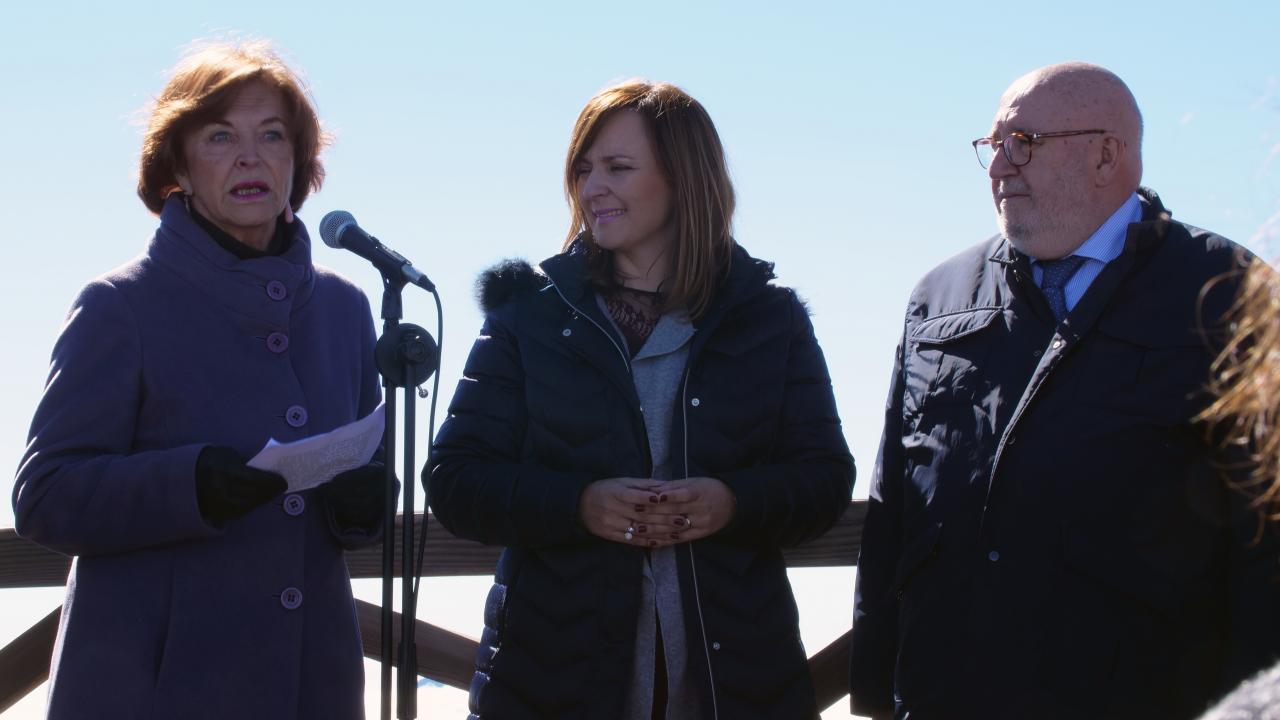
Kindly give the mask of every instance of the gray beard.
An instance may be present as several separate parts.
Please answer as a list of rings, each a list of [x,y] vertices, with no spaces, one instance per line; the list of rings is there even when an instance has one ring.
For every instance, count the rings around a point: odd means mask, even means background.
[[[1035,243],[1035,232],[1026,225],[1008,221],[1005,216],[998,213],[997,218],[999,228],[1003,237],[1021,251]]]
[[[1003,215],[998,215],[998,226],[1002,235],[1020,252],[1037,259],[1044,258],[1055,258],[1071,252],[1087,237],[1088,233],[1081,234],[1070,231],[1063,222],[1043,223],[1034,226],[1026,223],[1010,222]],[[1080,239],[1073,244],[1066,238],[1072,235],[1079,235]]]

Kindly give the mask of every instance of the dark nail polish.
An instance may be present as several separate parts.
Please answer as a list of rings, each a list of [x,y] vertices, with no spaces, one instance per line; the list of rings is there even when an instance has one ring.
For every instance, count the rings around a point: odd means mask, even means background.
[[[672,524],[679,526],[684,526],[685,522],[684,518],[680,517],[672,518]]]
[[[668,497],[664,494],[658,497],[657,501],[660,502],[666,502]]]
[[[665,498],[659,498],[661,497],[655,495],[650,497],[650,502],[653,503],[657,503],[663,500]]]
[[[675,533],[670,533],[670,538],[674,540],[679,540],[679,534]]]
[[[648,542],[648,546],[651,547],[656,547],[658,544],[656,540],[649,540]]]
[[[643,513],[645,510],[645,506],[643,505],[636,505],[634,510],[638,513]]]
[[[647,526],[642,524],[637,526],[637,531],[642,534],[647,532]]]

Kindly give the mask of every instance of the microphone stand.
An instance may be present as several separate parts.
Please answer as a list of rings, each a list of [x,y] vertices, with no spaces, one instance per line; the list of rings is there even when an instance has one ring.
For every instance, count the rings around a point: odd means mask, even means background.
[[[416,618],[412,577],[414,570],[414,480],[417,475],[414,461],[415,417],[414,389],[428,379],[439,367],[438,348],[432,336],[419,326],[400,322],[403,313],[402,290],[406,283],[401,273],[382,273],[384,289],[382,303],[383,332],[375,347],[375,362],[386,389],[384,438],[386,478],[386,504],[384,508],[383,563],[381,630],[382,655],[381,674],[381,720],[390,720],[392,659],[395,648],[393,639],[394,525],[396,515],[395,488],[396,393],[399,388],[405,392],[403,514],[401,547],[402,605],[397,696],[398,718],[405,720],[416,718],[417,669],[415,636]]]

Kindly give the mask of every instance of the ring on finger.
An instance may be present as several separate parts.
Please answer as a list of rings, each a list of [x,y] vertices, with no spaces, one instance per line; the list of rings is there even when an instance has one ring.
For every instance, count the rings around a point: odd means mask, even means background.
[[[628,541],[632,540],[634,538],[636,530],[633,525],[629,525],[625,532],[623,534],[624,539]]]
[[[691,529],[692,525],[691,517],[688,515],[684,515],[684,529],[686,530]]]

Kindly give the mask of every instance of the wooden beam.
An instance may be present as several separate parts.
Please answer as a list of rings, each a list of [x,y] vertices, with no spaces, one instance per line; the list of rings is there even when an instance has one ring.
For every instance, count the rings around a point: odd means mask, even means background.
[[[62,609],[58,607],[0,651],[0,714],[12,706],[48,679],[51,657]],[[416,638],[418,674],[466,691],[470,685],[478,643],[473,640],[419,620],[416,624]],[[378,606],[356,599],[356,606],[365,656],[376,661],[381,661],[380,632],[381,613]],[[399,636],[400,613],[393,613],[393,623]],[[398,667],[398,653],[394,664]]]
[[[492,575],[502,548],[497,546],[486,546],[473,541],[460,539],[452,535],[435,519],[434,515],[428,514],[426,523],[427,537],[423,575],[428,577],[449,576]],[[380,578],[382,574],[382,547],[380,543],[357,550],[348,552],[346,558],[349,571],[353,578]],[[403,514],[396,519],[394,535],[395,546],[394,553],[395,577],[401,577],[401,559]],[[415,517],[415,538],[420,538],[423,531],[423,516],[418,513]]]
[[[0,713],[47,679],[50,658],[62,608],[57,609],[0,651]],[[71,558],[19,537],[12,529],[0,529],[0,589],[57,586],[65,584]],[[417,631],[419,673],[463,690],[469,688],[477,642],[419,621]],[[429,514],[424,576],[491,575],[501,549],[453,537]],[[867,503],[856,500],[837,524],[823,536],[807,544],[784,552],[789,567],[851,566],[856,563]],[[845,695],[847,684],[848,633],[811,658],[811,667],[821,708],[829,706]],[[380,659],[380,612],[376,606],[356,600],[366,657]],[[381,577],[381,547],[375,546],[346,554],[352,578]],[[396,541],[399,545],[401,519],[397,519]],[[415,516],[420,534],[423,517]],[[396,574],[400,577],[398,548]]]
[[[427,522],[428,534],[423,572],[425,576],[492,575],[502,548],[460,539],[451,534],[430,514]],[[837,524],[822,536],[804,545],[784,551],[788,567],[855,566],[866,512],[866,502],[854,501]],[[353,578],[381,578],[382,551],[380,544],[347,553],[347,564]],[[400,577],[401,524],[402,517],[397,518],[395,534],[395,574]],[[415,536],[419,537],[422,530],[422,516],[417,514]]]
[[[71,558],[18,537],[13,529],[0,529],[0,589],[13,588],[59,586],[65,584]],[[488,575],[492,573],[501,548],[459,539],[449,533],[433,517],[429,516],[424,576]],[[856,562],[866,507],[864,501],[854,501],[839,522],[824,535],[805,545],[784,551],[789,567],[853,566]],[[381,576],[381,545],[376,545],[346,554],[352,578],[372,578]],[[400,518],[396,530],[396,573],[399,577]],[[417,515],[416,519],[420,536],[423,516]]]
[[[0,714],[47,680],[51,656],[61,612],[60,606],[0,651]],[[416,624],[416,637],[418,674],[465,691],[469,689],[478,645],[476,641],[419,620]],[[849,644],[851,633],[847,632],[808,660],[819,708],[825,710],[847,694]],[[381,611],[377,605],[356,599],[356,608],[362,639],[364,656],[381,662]],[[393,613],[393,626],[397,638],[401,614]],[[398,668],[398,652],[392,661]]]
[[[819,710],[824,711],[849,694],[849,663],[851,644],[851,629],[810,658],[809,664]]]
[[[5,711],[35,689],[48,678],[52,649],[55,641],[62,609],[58,607],[0,650],[0,714]]]
[[[45,548],[25,539],[18,537],[13,529],[0,529],[0,589],[7,589],[31,587],[53,587],[65,585],[71,561],[70,557]]]
[[[426,677],[465,691],[469,689],[473,674],[478,642],[417,619],[415,623],[415,643],[417,650],[417,674]],[[377,661],[382,660],[381,635],[381,610],[379,606],[357,599],[356,606],[365,657]],[[399,639],[401,618],[400,613],[393,613],[393,636]],[[399,668],[399,654],[398,649],[393,656],[393,665]],[[377,678],[366,678],[367,683]]]
[[[783,552],[788,567],[850,567],[856,565],[858,557],[866,512],[866,501],[854,501],[838,522],[820,537],[798,547],[787,549]]]

